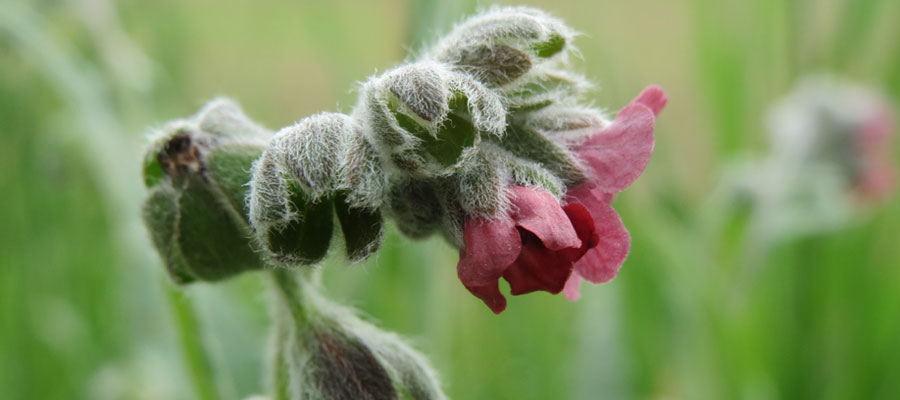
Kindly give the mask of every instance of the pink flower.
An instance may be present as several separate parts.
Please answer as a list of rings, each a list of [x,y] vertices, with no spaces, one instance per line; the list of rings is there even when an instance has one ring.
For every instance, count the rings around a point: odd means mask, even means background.
[[[589,250],[574,266],[574,270],[564,288],[566,298],[574,301],[580,297],[579,288],[582,279],[597,284],[607,282],[615,278],[630,250],[630,236],[616,211],[609,205],[615,194],[631,185],[644,171],[654,148],[653,132],[656,116],[668,101],[662,89],[651,85],[628,105],[619,111],[614,122],[593,134],[574,150],[586,165],[589,177],[588,181],[568,191],[569,204],[580,204],[586,207],[592,215],[599,239],[597,246]]]
[[[517,295],[542,290],[555,294],[560,292],[569,278],[575,262],[596,245],[598,238],[593,219],[588,210],[582,204],[571,204],[563,207],[551,194],[543,190],[515,186],[510,189],[510,198],[513,208],[505,217],[491,219],[475,218],[467,220],[463,228],[464,246],[460,251],[458,270],[459,278],[469,291],[484,301],[492,311],[499,314],[506,308],[506,299],[499,291],[498,281],[501,276],[508,281],[513,295]]]
[[[484,301],[492,311],[499,314],[506,308],[506,298],[500,293],[498,282],[501,277],[508,281],[514,296],[540,290],[556,294],[563,290],[567,298],[573,301],[579,297],[578,288],[581,278],[597,284],[614,279],[630,249],[630,237],[617,213],[609,204],[615,194],[630,185],[645,169],[654,146],[653,133],[655,116],[668,101],[659,87],[649,87],[619,113],[612,123],[594,133],[574,150],[584,163],[589,180],[567,191],[567,203],[561,205],[546,191],[518,186],[510,188],[510,198],[513,208],[507,215],[495,219],[473,218],[466,221],[463,230],[464,245],[461,249],[458,270],[459,278],[469,291]]]

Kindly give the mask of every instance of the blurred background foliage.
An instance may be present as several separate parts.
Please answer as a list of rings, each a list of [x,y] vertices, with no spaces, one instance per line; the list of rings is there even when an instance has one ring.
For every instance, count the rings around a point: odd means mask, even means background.
[[[543,294],[511,298],[509,310],[496,317],[464,289],[455,276],[456,252],[437,237],[416,243],[391,232],[381,253],[363,265],[348,265],[336,256],[326,263],[326,282],[332,296],[354,305],[382,326],[411,338],[441,371],[447,393],[455,399],[739,398],[900,398],[900,203],[896,199],[865,212],[843,229],[782,242],[766,254],[756,254],[744,247],[746,220],[740,215],[710,217],[709,197],[729,159],[765,152],[765,112],[802,74],[825,71],[876,87],[900,101],[900,2],[886,0],[632,1],[523,1],[556,14],[580,31],[581,67],[599,83],[594,102],[614,112],[649,83],[662,84],[672,101],[658,120],[656,153],[644,177],[614,202],[633,236],[632,252],[617,280],[600,287],[586,286],[578,303]],[[320,110],[350,111],[358,82],[405,59],[476,7],[475,2],[400,1],[217,1],[1,0],[0,5],[0,353],[0,391],[6,399],[242,398],[263,392],[264,352],[269,322],[262,279],[251,273],[222,285],[197,285],[180,292],[167,280],[137,218],[142,191],[138,167],[145,134],[166,120],[192,114],[206,99],[223,94],[235,98],[253,118],[274,130]],[[184,356],[181,350],[194,334],[200,335],[211,358]],[[190,383],[206,371],[216,379],[205,386]]]

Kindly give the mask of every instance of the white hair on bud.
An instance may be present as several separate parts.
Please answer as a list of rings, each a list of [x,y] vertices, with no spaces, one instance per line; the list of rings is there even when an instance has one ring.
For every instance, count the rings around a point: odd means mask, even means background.
[[[499,137],[504,134],[506,127],[506,110],[500,97],[493,91],[470,76],[463,73],[453,73],[449,85],[451,90],[455,90],[466,96],[468,111],[471,115],[472,123],[479,132],[485,132]]]
[[[526,114],[523,118],[523,124],[540,132],[555,142],[566,147],[577,146],[598,130],[607,127],[611,122],[601,110],[582,106],[567,106],[551,105],[540,110]]]
[[[458,172],[457,179],[459,204],[467,215],[476,215],[488,218],[492,218],[505,212],[509,209],[510,205],[504,190],[511,182],[508,170],[502,161],[507,156],[504,151],[491,144],[486,143],[479,147],[479,151],[474,155],[474,159]]]
[[[362,132],[366,139],[375,146],[383,160],[394,160],[394,154],[407,155],[418,146],[421,140],[400,125],[390,108],[390,99],[391,93],[383,77],[376,77],[370,79],[363,85],[358,106],[353,110],[352,117],[360,122]],[[409,162],[415,162],[420,160],[412,160]],[[387,165],[394,165],[390,161]]]
[[[386,184],[386,179],[380,160],[374,147],[362,136],[360,127],[356,126],[356,132],[351,138],[347,154],[342,165],[341,181],[340,188],[349,191],[347,202],[351,207],[358,208],[377,209],[382,205]]]
[[[562,198],[566,190],[566,185],[561,178],[558,177],[538,163],[509,155],[506,159],[507,161],[507,167],[510,172],[513,181],[516,186],[524,186],[541,189],[551,193],[558,201]]]
[[[300,213],[293,209],[290,197],[289,184],[286,178],[290,174],[271,152],[267,150],[253,165],[253,177],[250,182],[250,191],[248,197],[249,218],[251,223],[258,235],[266,235],[272,229],[280,230],[291,222],[300,217]]]
[[[523,73],[533,66],[549,61],[565,63],[567,59],[567,53],[575,50],[570,41],[578,34],[559,19],[539,9],[520,6],[517,7],[495,7],[457,24],[451,32],[432,47],[425,57],[458,66],[464,69],[474,69],[475,75],[485,83],[501,85]],[[543,54],[541,44],[549,44],[561,46],[548,54]]]
[[[318,198],[337,189],[340,183],[340,174],[342,166],[346,159],[350,142],[356,133],[354,121],[348,116],[338,113],[321,113],[305,118],[294,125],[282,129],[272,138],[268,152],[303,185],[312,198]]]
[[[238,104],[229,98],[221,97],[210,101],[195,115],[194,120],[200,130],[217,137],[224,137],[245,140],[266,140],[272,133],[249,119]]]
[[[449,99],[451,95],[447,85],[449,71],[445,65],[433,62],[419,62],[399,67],[386,74],[383,78],[383,84],[400,102],[404,112],[422,125],[428,127],[432,127],[441,123],[449,110]]]
[[[564,70],[543,67],[536,69],[512,84],[497,89],[509,109],[528,109],[538,107],[547,104],[576,104],[582,97],[586,93],[593,88],[593,84],[582,75]]]

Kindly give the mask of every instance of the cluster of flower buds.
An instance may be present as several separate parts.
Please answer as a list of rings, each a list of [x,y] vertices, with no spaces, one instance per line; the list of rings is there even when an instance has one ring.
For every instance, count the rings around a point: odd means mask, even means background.
[[[771,150],[768,157],[751,165],[744,165],[733,179],[737,184],[737,192],[744,198],[751,200],[755,211],[758,235],[768,238],[808,234],[836,228],[844,224],[858,206],[875,203],[887,197],[895,187],[897,170],[893,159],[894,147],[895,112],[885,97],[868,88],[847,83],[830,76],[811,76],[802,80],[793,91],[773,106],[769,120]]]
[[[273,399],[397,399],[440,400],[445,398],[436,375],[425,358],[399,337],[381,330],[357,317],[352,310],[332,303],[317,293],[317,279],[276,267],[255,242],[249,220],[252,205],[247,202],[252,170],[261,171],[270,160],[263,156],[264,150],[278,144],[289,146],[290,135],[276,136],[249,120],[235,103],[219,98],[209,103],[194,117],[168,123],[154,138],[145,158],[144,177],[149,192],[143,208],[143,217],[153,242],[174,281],[183,284],[199,281],[218,281],[248,270],[268,269],[276,289],[274,320],[272,381]],[[348,254],[354,258],[354,250],[379,242],[371,238],[381,234],[381,218],[377,211],[368,214],[346,206],[361,201],[354,190],[337,188],[361,187],[353,182],[329,183],[333,172],[305,170],[297,173],[305,179],[303,189],[294,189],[295,182],[283,182],[292,192],[291,211],[305,213],[294,233],[286,233],[285,240],[294,239],[304,246],[320,246],[317,251],[324,254],[331,236],[332,204],[345,232]],[[317,161],[300,165],[330,165],[338,160]],[[323,145],[308,140],[306,145]]]
[[[501,276],[510,283],[513,295],[542,290],[577,298],[580,279],[598,283],[613,279],[629,251],[630,238],[617,214],[609,205],[613,195],[627,187],[641,174],[652,154],[654,118],[667,101],[661,89],[650,86],[610,122],[600,111],[584,105],[582,97],[590,84],[569,67],[574,32],[558,19],[531,7],[498,7],[464,21],[417,60],[366,81],[359,102],[350,115],[330,113],[314,115],[276,133],[254,169],[250,199],[250,220],[262,245],[274,259],[291,264],[311,264],[320,260],[329,249],[334,209],[344,234],[347,255],[357,261],[376,251],[382,238],[382,214],[393,219],[403,233],[415,239],[439,232],[460,249],[459,276],[465,286],[498,314],[507,304],[497,285]]]
[[[143,207],[143,218],[154,244],[174,281],[181,283],[222,280],[244,271],[264,268],[264,262],[250,240],[252,235],[245,198],[247,193],[251,164],[262,154],[272,133],[249,120],[235,103],[225,99],[210,101],[195,117],[168,123],[154,138],[145,158],[144,179],[149,192]]]

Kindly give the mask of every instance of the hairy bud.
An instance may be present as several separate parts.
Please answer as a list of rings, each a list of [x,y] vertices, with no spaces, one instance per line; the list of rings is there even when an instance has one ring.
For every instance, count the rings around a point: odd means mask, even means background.
[[[555,106],[545,108],[539,111],[527,114],[523,119],[523,124],[554,139],[560,139],[566,142],[576,142],[582,140],[591,134],[591,130],[604,128],[610,123],[600,110],[581,106]]]
[[[489,86],[502,86],[514,81],[528,73],[535,66],[562,54],[575,33],[559,20],[538,9],[523,7],[499,7],[467,20],[455,27],[453,31],[436,45],[430,54],[431,58],[454,65]]]
[[[363,105],[355,111],[354,116],[363,122],[367,139],[374,143],[382,155],[397,171],[419,178],[425,178],[451,174],[469,160],[483,133],[502,137],[506,126],[506,112],[500,97],[482,84],[467,75],[452,71],[442,64],[431,62],[421,62],[400,67],[368,82],[363,89]]]
[[[359,140],[359,133],[354,121],[346,115],[334,113],[323,113],[305,119],[293,126],[279,131],[272,140],[269,147],[255,165],[251,187],[249,216],[258,238],[270,255],[277,261],[290,264],[313,264],[324,258],[330,248],[335,210],[344,236],[347,254],[352,261],[362,260],[377,250],[383,238],[383,221],[379,209],[382,186],[380,168],[372,150]]]
[[[298,123],[277,132],[270,142],[267,152],[274,157],[274,161],[284,166],[286,170],[292,173],[294,179],[303,186],[304,191],[315,199],[339,189],[341,185],[341,167],[346,158],[351,140],[356,131],[354,122],[350,117],[339,113],[321,113],[303,119]]]
[[[239,108],[230,100],[214,100],[191,119],[173,122],[159,133],[146,157],[144,178],[150,190],[143,207],[143,218],[156,248],[161,255],[172,278],[179,283],[188,283],[197,280],[215,281],[226,278],[247,270],[263,268],[263,263],[253,248],[244,199],[250,177],[249,170],[252,163],[262,152],[269,133],[245,117]]]
[[[296,280],[290,275],[278,270],[275,276],[278,293],[274,318],[276,327],[273,342],[273,387],[277,399],[399,399],[432,400],[445,399],[436,375],[423,357],[397,336],[382,331],[358,318],[351,310],[332,303],[318,295],[313,284],[303,280]]]

